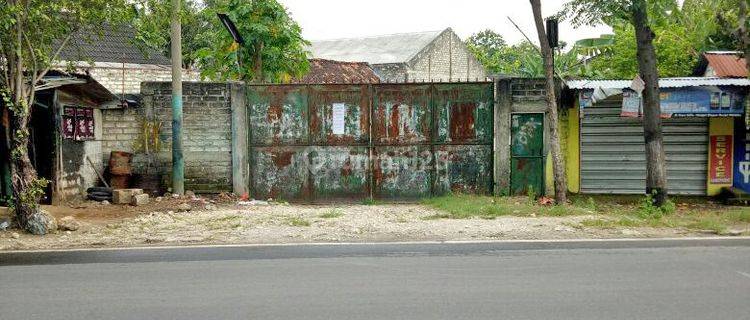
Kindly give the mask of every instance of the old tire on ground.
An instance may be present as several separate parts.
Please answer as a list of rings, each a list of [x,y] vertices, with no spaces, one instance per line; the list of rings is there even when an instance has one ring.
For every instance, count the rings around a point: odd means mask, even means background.
[[[87,189],[87,193],[106,193],[110,194],[114,191],[113,190],[112,188],[104,187],[91,187]]]
[[[93,193],[87,195],[87,199],[96,201],[100,202],[105,200],[111,202],[112,200],[112,195],[110,194],[101,194]]]

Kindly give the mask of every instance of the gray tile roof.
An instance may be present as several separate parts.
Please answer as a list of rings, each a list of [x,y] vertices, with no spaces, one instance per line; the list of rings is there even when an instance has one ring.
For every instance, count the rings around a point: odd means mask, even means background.
[[[435,31],[409,33],[404,33],[369,37],[340,39],[313,41],[310,49],[313,58],[353,62],[365,62],[372,64],[404,63],[409,61],[436,38],[445,30]]]
[[[96,30],[86,30],[77,32],[71,39],[66,47],[61,52],[59,60],[70,61],[83,61],[124,63],[143,64],[170,65],[170,60],[162,52],[137,44],[135,37],[135,31],[132,26],[112,26],[106,25]]]

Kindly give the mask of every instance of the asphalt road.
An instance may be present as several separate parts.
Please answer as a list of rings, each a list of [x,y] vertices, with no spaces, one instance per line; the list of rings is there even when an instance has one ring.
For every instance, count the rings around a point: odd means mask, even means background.
[[[584,242],[535,242],[456,244],[388,244],[187,248],[21,253],[0,253],[0,319],[746,319],[750,318],[750,238],[718,241]]]

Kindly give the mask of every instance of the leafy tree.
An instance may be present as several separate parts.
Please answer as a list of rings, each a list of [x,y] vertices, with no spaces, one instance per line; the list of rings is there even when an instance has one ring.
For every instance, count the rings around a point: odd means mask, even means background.
[[[109,23],[116,25],[131,18],[133,11],[127,0],[58,0],[54,1],[40,0],[1,0],[0,5],[0,92],[3,117],[9,119],[6,130],[6,145],[10,151],[7,159],[11,165],[13,196],[12,204],[19,224],[26,230],[35,234],[44,234],[50,231],[52,217],[38,208],[38,202],[43,192],[43,187],[49,182],[39,178],[30,160],[28,152],[29,136],[28,126],[35,97],[35,87],[51,68],[52,64],[71,37],[79,28]]]
[[[507,45],[503,37],[499,34],[490,29],[486,29],[470,36],[467,40],[469,46],[477,50],[490,56],[494,55],[507,47]]]
[[[137,44],[143,44],[160,51],[171,58],[170,47],[170,26],[171,4],[169,0],[137,0],[136,4],[137,16],[133,23],[137,31]],[[184,68],[194,68],[196,64],[195,52],[199,49],[211,45],[205,39],[198,36],[209,25],[205,18],[216,19],[216,17],[206,17],[202,14],[203,8],[211,1],[187,0],[181,0],[180,8],[182,40],[182,64]]]
[[[732,29],[721,25],[736,22],[736,12],[729,0],[685,0],[680,7],[675,1],[647,1],[649,17],[653,18],[651,22],[651,28],[655,34],[653,42],[657,57],[659,74],[664,77],[690,76],[702,52],[710,50],[727,50],[735,47],[737,41],[731,33]],[[613,43],[609,49],[591,60],[592,69],[598,70],[602,78],[622,78],[629,79],[637,75],[638,67],[636,56],[635,30],[624,20],[612,16],[602,20],[612,26],[614,32]],[[726,12],[733,12],[732,17],[727,17]]]
[[[595,25],[602,23],[619,26],[632,25],[635,34],[636,60],[638,64],[638,74],[643,81],[645,87],[642,94],[644,112],[643,121],[646,156],[646,194],[653,195],[653,201],[656,206],[663,206],[667,201],[667,184],[666,159],[663,147],[663,136],[661,122],[661,111],[659,97],[657,58],[654,42],[656,35],[651,26],[669,22],[670,17],[669,13],[680,8],[674,0],[620,0],[616,1],[600,0],[574,0],[566,4],[568,15],[576,25],[585,24]]]
[[[207,22],[206,28],[196,36],[198,41],[209,45],[197,50],[194,55],[203,77],[215,80],[251,80],[257,82],[285,82],[293,78],[301,76],[309,69],[306,47],[309,43],[301,37],[301,28],[290,16],[285,7],[274,0],[216,0],[207,5],[202,12],[203,19]],[[216,13],[227,13],[236,26],[245,43],[241,45],[234,43],[232,38],[216,17]]]

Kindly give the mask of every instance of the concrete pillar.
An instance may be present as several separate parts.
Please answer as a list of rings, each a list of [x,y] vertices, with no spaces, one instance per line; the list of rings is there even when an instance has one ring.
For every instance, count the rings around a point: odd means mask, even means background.
[[[510,113],[512,105],[512,97],[509,78],[494,79],[494,122],[493,131],[494,129],[493,155],[493,167],[494,195],[508,195],[510,191]]]
[[[245,84],[240,82],[228,83],[230,94],[231,111],[232,117],[231,126],[232,138],[231,142],[232,164],[232,174],[233,192],[238,195],[242,195],[249,192],[249,166],[248,129]]]

